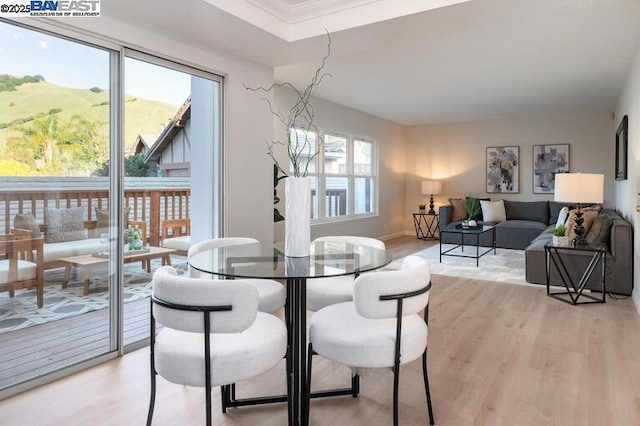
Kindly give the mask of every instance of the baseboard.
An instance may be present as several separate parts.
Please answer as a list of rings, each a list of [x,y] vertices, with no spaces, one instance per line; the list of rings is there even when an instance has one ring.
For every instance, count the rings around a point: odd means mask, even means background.
[[[382,236],[381,236],[377,238],[383,241],[384,241],[388,240],[405,236],[415,236],[415,231],[401,231],[395,233]]]

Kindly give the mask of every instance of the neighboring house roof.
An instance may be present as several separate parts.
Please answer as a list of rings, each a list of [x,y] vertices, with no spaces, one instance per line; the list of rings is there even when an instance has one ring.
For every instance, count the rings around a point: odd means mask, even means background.
[[[145,154],[149,150],[152,145],[153,144],[147,141],[154,141],[156,138],[156,136],[151,134],[138,134],[135,140],[131,145],[126,151],[127,155],[134,155],[140,153]]]
[[[145,163],[153,162],[157,164],[163,152],[170,144],[174,138],[184,127],[190,118],[191,100],[189,96],[171,120],[163,130],[154,143],[147,151],[145,157]]]

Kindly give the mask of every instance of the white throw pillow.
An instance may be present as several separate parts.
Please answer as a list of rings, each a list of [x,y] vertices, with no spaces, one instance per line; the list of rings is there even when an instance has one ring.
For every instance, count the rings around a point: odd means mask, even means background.
[[[480,200],[483,217],[483,222],[502,222],[506,221],[506,213],[504,204],[503,200],[494,201],[490,201]]]
[[[565,224],[566,221],[569,215],[569,208],[565,206],[560,210],[557,221],[555,226],[557,227]]]

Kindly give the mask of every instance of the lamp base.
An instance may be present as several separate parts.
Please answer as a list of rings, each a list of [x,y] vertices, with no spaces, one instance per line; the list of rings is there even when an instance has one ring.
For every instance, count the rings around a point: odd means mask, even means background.
[[[585,232],[583,224],[584,222],[583,213],[579,202],[577,205],[575,216],[576,214],[575,220],[574,231],[576,235],[572,241],[572,245],[575,246],[585,245],[586,243],[584,235]]]
[[[432,194],[430,197],[429,210],[427,214],[431,215],[435,215],[436,214],[434,208],[434,199]]]

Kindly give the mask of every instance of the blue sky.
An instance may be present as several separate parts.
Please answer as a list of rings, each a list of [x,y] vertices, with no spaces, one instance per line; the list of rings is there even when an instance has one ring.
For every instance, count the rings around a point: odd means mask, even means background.
[[[43,34],[6,23],[0,22],[0,74],[21,75],[42,75],[48,82],[67,87],[88,89],[95,86],[105,89],[109,87],[109,55],[107,51]],[[160,101],[179,107],[190,94],[190,75],[140,61],[127,58],[125,62],[125,92],[136,97]]]

